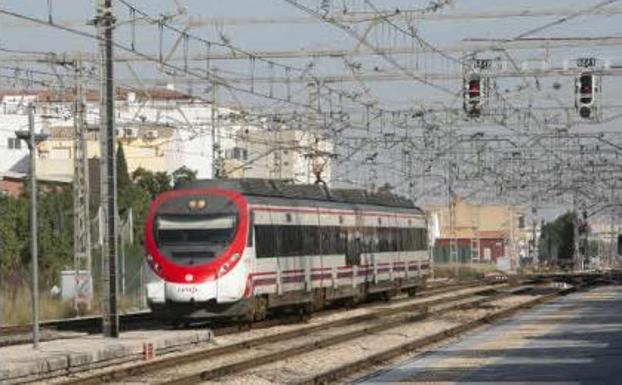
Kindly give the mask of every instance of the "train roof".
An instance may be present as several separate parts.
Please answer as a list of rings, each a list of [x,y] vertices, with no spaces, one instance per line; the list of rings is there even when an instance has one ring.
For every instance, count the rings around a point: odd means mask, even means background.
[[[357,204],[413,209],[423,213],[412,201],[400,196],[388,193],[377,193],[359,189],[330,189],[323,185],[317,184],[309,185],[293,184],[284,180],[260,179],[249,179],[212,179],[198,180],[181,184],[175,189],[198,188],[224,188],[240,191],[243,195],[319,201],[338,203]]]

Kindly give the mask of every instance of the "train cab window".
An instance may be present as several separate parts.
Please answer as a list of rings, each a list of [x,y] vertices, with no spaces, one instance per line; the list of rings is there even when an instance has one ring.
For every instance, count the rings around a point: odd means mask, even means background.
[[[163,215],[157,216],[155,222],[155,239],[160,252],[167,258],[181,265],[196,265],[210,262],[223,252],[232,242],[236,233],[238,220],[236,214],[216,214],[214,215],[200,215],[195,216]]]

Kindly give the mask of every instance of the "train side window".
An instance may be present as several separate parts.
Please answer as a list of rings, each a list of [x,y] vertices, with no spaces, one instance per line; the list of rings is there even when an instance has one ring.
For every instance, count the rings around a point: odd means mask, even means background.
[[[257,258],[268,258],[275,257],[275,235],[274,226],[270,225],[256,225],[255,228],[256,248],[256,252]]]
[[[399,244],[398,238],[399,240],[398,233],[399,229],[395,228],[392,228],[390,229],[391,233],[391,251],[395,252],[399,251]]]
[[[404,232],[405,246],[405,250],[410,251],[416,250],[415,249],[415,236],[414,232],[412,228],[406,228]]]
[[[359,250],[362,252],[378,252],[380,249],[380,239],[381,241],[379,229],[372,227],[364,229],[364,237],[368,241],[363,243],[363,248]]]
[[[347,229],[343,228],[337,228],[338,236],[339,241],[338,242],[337,253],[345,255],[347,251],[348,245],[348,234]]]
[[[302,236],[302,247],[303,255],[317,255],[320,253],[319,236],[319,230],[318,226],[304,226]]]
[[[416,234],[415,230],[411,228],[412,229],[408,229],[408,250],[411,251],[416,250]]]
[[[352,241],[348,243],[348,246],[346,252],[346,265],[349,266],[360,265],[361,257],[361,251],[362,243],[360,238],[354,238],[356,239],[351,239]]]
[[[300,226],[281,226],[281,251],[280,255],[289,256],[298,256],[302,255],[302,231]]]
[[[421,244],[419,245],[421,246],[420,250],[427,250],[428,248],[428,242],[427,229],[420,229]]]
[[[404,228],[400,228],[399,230],[398,228],[399,240],[399,247],[400,251],[406,251],[406,239],[405,230]]]
[[[285,231],[284,226],[276,225],[274,225],[275,247],[275,254],[277,257],[286,255],[286,251],[285,246],[286,246],[285,237]]]
[[[329,255],[333,254],[333,244],[332,240],[333,240],[332,234],[334,233],[335,229],[332,227],[324,226],[319,227],[320,238],[321,244],[320,242],[321,254],[324,255]]]
[[[411,232],[412,241],[411,250],[419,250],[419,236],[418,229],[411,229],[410,234]]]
[[[422,229],[415,229],[415,235],[416,241],[415,250],[419,250],[418,251],[423,249],[423,244]]]

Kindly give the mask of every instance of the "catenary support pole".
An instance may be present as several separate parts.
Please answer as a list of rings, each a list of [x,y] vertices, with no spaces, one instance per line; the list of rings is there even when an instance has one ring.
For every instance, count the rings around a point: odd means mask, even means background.
[[[101,56],[101,69],[102,79],[100,123],[100,139],[102,143],[102,179],[101,204],[104,209],[105,217],[105,229],[103,255],[108,269],[102,273],[103,288],[106,298],[103,302],[103,326],[104,336],[115,338],[119,336],[119,321],[117,305],[118,293],[117,254],[117,231],[116,156],[116,140],[114,120],[114,107],[115,96],[114,83],[113,38],[114,18],[112,14],[112,0],[99,0],[97,24],[99,28]]]
[[[31,262],[32,266],[32,313],[33,335],[33,346],[36,350],[39,346],[39,289],[38,281],[39,277],[38,270],[38,252],[37,197],[36,164],[36,146],[34,114],[34,105],[29,103],[28,110],[28,118],[29,130],[28,145],[30,153],[30,198],[31,202],[30,213]]]

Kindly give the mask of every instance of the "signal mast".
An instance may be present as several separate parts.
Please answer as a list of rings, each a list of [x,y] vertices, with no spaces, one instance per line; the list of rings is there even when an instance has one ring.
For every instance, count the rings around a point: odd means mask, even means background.
[[[463,92],[463,108],[469,118],[479,118],[484,112],[485,106],[490,93],[490,77],[488,72],[491,68],[492,60],[488,59],[475,59],[471,66],[467,67],[463,79],[464,83]]]
[[[601,86],[601,77],[595,74],[596,62],[596,58],[579,58],[577,61],[577,66],[580,70],[575,80],[575,109],[580,117],[587,120],[598,120],[600,111],[599,107],[600,101],[600,95],[602,91]]]

